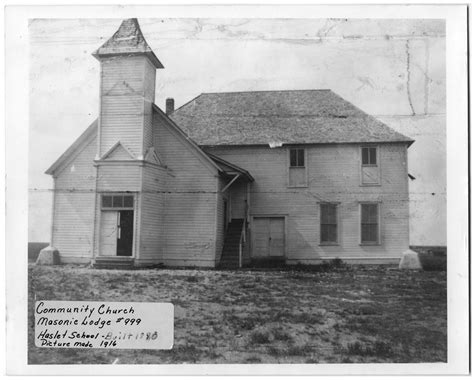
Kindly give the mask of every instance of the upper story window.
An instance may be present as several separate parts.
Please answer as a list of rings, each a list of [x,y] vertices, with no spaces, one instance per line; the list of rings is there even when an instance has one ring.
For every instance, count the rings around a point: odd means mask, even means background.
[[[101,201],[102,209],[133,209],[134,207],[133,203],[134,199],[134,195],[102,195]]]
[[[295,149],[290,149],[290,167],[305,167],[305,153],[304,149],[300,148],[293,148]]]
[[[304,148],[289,148],[289,174],[288,187],[307,187],[307,177],[306,156],[306,152]]]
[[[375,147],[363,147],[362,150],[362,165],[365,166],[373,166],[377,165],[377,148]]]
[[[361,147],[361,169],[361,185],[366,186],[376,186],[380,185],[380,175],[379,154],[379,150],[377,146],[368,146],[366,147]]]

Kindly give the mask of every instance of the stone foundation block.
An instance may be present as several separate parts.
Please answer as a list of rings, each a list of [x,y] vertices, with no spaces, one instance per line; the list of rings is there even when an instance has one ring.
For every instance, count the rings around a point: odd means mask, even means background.
[[[418,256],[418,253],[413,251],[409,249],[405,251],[402,255],[402,257],[399,264],[399,269],[422,269],[422,266]]]
[[[60,262],[59,251],[55,248],[51,246],[49,246],[41,250],[36,261],[36,265],[56,265],[60,264]]]

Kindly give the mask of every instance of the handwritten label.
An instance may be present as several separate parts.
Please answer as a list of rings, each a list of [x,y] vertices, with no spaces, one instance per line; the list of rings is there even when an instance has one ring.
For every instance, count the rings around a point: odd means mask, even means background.
[[[171,349],[173,345],[174,333],[174,306],[170,303],[109,302],[67,301],[36,301],[35,306],[35,343],[36,347],[93,348],[135,349]]]

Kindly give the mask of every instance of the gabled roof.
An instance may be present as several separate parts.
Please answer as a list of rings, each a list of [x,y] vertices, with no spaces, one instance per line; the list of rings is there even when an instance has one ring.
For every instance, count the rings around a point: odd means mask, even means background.
[[[71,157],[73,156],[76,151],[85,144],[91,140],[97,135],[98,125],[98,120],[96,119],[74,142],[45,172],[47,174],[54,175],[54,172],[65,162]]]
[[[247,179],[249,181],[253,183],[254,179],[249,172],[244,169],[240,168],[240,167],[229,162],[208,152],[205,152],[212,160],[216,162],[219,167],[221,168],[222,172],[228,175],[240,174],[241,175]]]
[[[190,147],[206,162],[212,167],[218,171],[218,172],[222,172],[222,170],[196,143],[164,112],[156,105],[152,103],[152,108],[154,112],[161,116],[163,120],[165,120],[169,126],[173,128]]]
[[[52,165],[45,173],[47,174],[54,175],[54,172],[65,162],[77,152],[80,148],[94,137],[97,136],[98,130],[98,119],[96,119]],[[205,152],[182,130],[157,106],[153,103],[153,111],[161,116],[180,136],[203,160],[205,162],[213,169],[220,173],[226,173],[221,166]],[[106,159],[116,148],[120,146],[126,149],[118,140],[101,159],[102,160]],[[132,159],[133,159],[133,155],[129,153]],[[156,156],[156,151],[152,153]],[[157,158],[158,162],[161,162],[158,157]],[[246,173],[244,169],[239,169]]]
[[[292,90],[282,91],[229,92],[225,93],[204,93],[177,109],[170,116],[194,141],[203,146],[230,145],[259,145],[341,143],[361,143],[402,142],[411,144],[413,140],[397,132],[347,101],[330,90]]]
[[[130,152],[130,150],[119,141],[117,141],[100,159],[100,160],[111,159],[117,159],[118,156],[120,160],[121,159],[131,160],[135,159],[134,155]]]
[[[163,66],[147,43],[141,31],[140,27],[136,18],[123,20],[119,28],[111,38],[92,54],[96,58],[121,55],[139,55],[143,54],[147,56],[156,68],[163,68]]]

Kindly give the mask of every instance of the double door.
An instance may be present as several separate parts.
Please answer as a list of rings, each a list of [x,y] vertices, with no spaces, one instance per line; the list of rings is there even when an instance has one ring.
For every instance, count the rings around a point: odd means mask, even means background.
[[[285,253],[285,221],[284,217],[253,217],[253,225],[252,232],[253,238],[252,257],[256,258],[275,257],[283,257]]]

